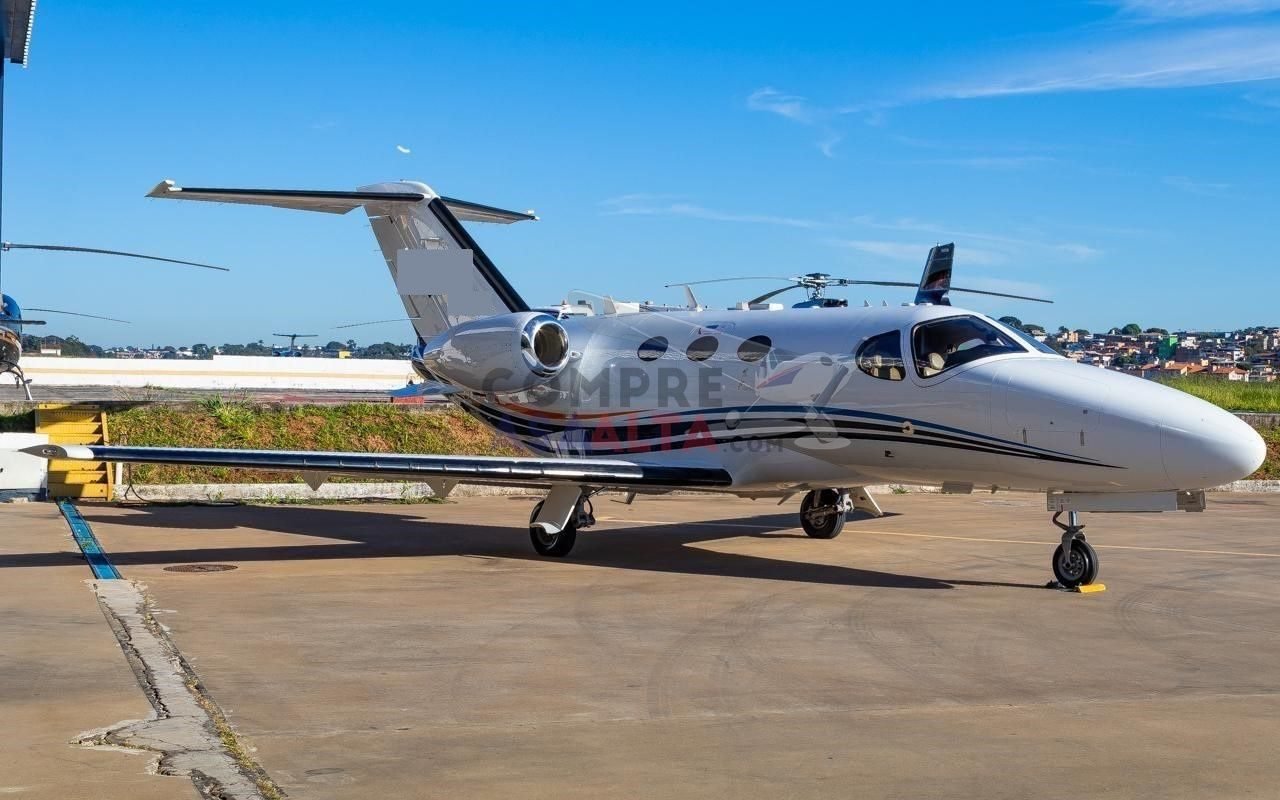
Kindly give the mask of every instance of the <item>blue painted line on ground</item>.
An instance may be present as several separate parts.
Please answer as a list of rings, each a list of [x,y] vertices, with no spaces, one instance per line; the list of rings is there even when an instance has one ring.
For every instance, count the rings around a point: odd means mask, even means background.
[[[59,500],[58,505],[71,530],[73,536],[89,564],[95,577],[99,579],[118,579],[122,577],[109,558],[94,535],[90,526],[73,503],[67,500]]]

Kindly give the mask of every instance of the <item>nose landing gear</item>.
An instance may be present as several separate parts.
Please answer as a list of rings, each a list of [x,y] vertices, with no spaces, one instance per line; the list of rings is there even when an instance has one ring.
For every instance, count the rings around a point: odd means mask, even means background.
[[[1068,523],[1064,524],[1058,520],[1062,512],[1058,511],[1052,518],[1052,523],[1063,531],[1061,544],[1055,550],[1052,561],[1053,572],[1060,587],[1066,589],[1072,589],[1093,584],[1097,578],[1099,570],[1099,560],[1096,552],[1085,539],[1083,532],[1084,525],[1079,523],[1078,512],[1068,511]]]

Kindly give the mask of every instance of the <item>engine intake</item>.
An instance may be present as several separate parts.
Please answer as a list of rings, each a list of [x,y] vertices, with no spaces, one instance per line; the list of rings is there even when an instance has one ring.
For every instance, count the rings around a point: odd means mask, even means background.
[[[442,333],[422,348],[421,363],[434,377],[473,391],[505,393],[529,390],[556,377],[568,363],[570,353],[568,335],[562,325],[549,315],[536,312],[525,312],[475,320],[456,326]]]

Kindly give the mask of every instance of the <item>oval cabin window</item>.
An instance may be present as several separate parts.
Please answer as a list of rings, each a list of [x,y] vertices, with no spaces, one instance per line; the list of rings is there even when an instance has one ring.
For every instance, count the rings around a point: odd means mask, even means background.
[[[718,351],[718,340],[712,336],[702,336],[690,343],[686,350],[686,354],[689,359],[695,361],[704,361],[712,357]]]
[[[637,354],[639,359],[643,361],[654,361],[664,355],[668,348],[668,342],[666,338],[661,336],[650,338],[650,339],[639,346]]]
[[[745,340],[739,347],[737,353],[739,359],[745,362],[756,362],[766,357],[772,348],[772,342],[768,336],[758,335]]]

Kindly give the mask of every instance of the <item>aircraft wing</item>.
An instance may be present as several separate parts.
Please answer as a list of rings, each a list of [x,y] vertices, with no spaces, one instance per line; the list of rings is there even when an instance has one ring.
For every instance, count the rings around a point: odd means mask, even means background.
[[[716,489],[729,487],[732,479],[724,469],[650,464],[634,461],[571,458],[497,457],[202,448],[77,445],[46,444],[21,449],[23,453],[49,459],[249,468],[303,473],[314,489],[330,475],[380,476],[452,485],[456,483],[540,487],[567,484],[593,488]]]

